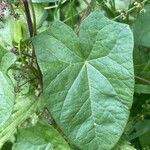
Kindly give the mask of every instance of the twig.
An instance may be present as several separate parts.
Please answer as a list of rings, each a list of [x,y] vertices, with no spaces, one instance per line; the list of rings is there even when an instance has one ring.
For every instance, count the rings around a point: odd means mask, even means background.
[[[140,80],[146,83],[150,84],[150,81],[138,76],[135,76],[135,78]]]

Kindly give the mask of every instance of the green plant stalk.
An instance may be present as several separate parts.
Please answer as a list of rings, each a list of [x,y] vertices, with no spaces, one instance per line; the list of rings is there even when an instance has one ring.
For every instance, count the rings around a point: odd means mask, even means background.
[[[24,64],[26,63],[22,56],[21,47],[21,39],[18,44],[18,51],[23,65]]]
[[[60,19],[60,9],[59,11],[61,4],[62,0],[60,0],[57,4],[57,6],[54,12],[54,19]]]

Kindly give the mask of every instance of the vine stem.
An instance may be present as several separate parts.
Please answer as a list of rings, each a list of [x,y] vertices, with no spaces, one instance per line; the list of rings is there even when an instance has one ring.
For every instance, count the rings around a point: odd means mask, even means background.
[[[35,36],[37,34],[36,27],[36,17],[34,9],[34,7],[31,0],[29,0],[29,3],[31,8],[33,20],[33,32]]]
[[[131,12],[137,8],[137,5],[134,6],[127,11],[126,10],[126,14],[130,13]],[[123,16],[125,14],[121,14],[119,15],[112,19],[112,20],[116,20]],[[146,4],[145,3],[149,1],[150,0],[145,0],[142,2],[138,4],[142,5]]]
[[[23,4],[24,4],[25,12],[26,17],[29,31],[30,33],[30,37],[33,37],[35,35],[36,31],[36,19],[34,9],[32,3],[32,2],[33,1],[29,0],[29,3],[28,0],[22,0]],[[31,43],[32,49],[32,58],[33,58],[31,63],[33,66],[34,61],[34,59],[37,67],[38,72],[38,76],[41,86],[43,86],[42,83],[42,75],[39,65],[38,65],[35,53],[35,51],[34,47]],[[33,26],[33,25],[30,12],[29,5],[30,4],[32,11],[31,9],[33,17],[34,27]]]

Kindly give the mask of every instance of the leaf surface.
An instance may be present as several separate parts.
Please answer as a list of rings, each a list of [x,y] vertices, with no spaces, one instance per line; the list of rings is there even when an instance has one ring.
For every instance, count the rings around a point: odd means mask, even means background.
[[[133,40],[132,34],[128,26],[123,24],[117,23],[106,18],[100,12],[96,11],[88,16],[81,24],[79,34],[79,38],[68,26],[61,22],[57,21],[52,24],[47,31],[40,34],[33,39],[33,41],[39,65],[43,74],[43,94],[48,103],[48,107],[53,117],[57,123],[70,140],[81,149],[86,150],[107,150],[112,149],[119,139],[125,127],[128,117],[132,101],[134,81],[133,76],[133,64],[132,60]]]

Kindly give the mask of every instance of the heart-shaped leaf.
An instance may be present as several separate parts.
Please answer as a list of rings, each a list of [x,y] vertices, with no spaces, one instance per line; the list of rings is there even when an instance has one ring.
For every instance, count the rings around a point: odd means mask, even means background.
[[[79,38],[68,26],[61,22],[57,21],[52,24],[47,31],[40,34],[33,39],[33,43],[35,48],[37,59],[43,75],[43,94],[48,103],[48,107],[53,117],[62,130],[73,143],[83,150],[108,150],[112,149],[119,139],[124,129],[128,119],[129,111],[132,103],[133,89],[134,84],[132,55],[133,45],[133,36],[128,26],[107,19],[102,13],[95,11],[88,16],[81,24],[79,34]]]

